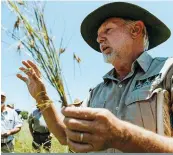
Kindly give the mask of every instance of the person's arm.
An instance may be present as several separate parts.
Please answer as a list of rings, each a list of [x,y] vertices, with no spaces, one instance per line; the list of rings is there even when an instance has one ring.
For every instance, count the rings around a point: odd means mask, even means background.
[[[6,136],[12,135],[18,133],[21,129],[21,127],[16,127],[16,128],[9,130],[6,134]]]
[[[17,113],[15,113],[17,112],[13,110],[13,111],[10,112],[13,113],[14,118],[13,116],[14,120],[13,119],[14,123],[13,129],[9,130],[5,133],[2,135],[0,136],[7,137],[11,135],[13,135],[17,133],[21,130],[22,124],[22,122],[19,117]]]
[[[114,148],[119,150],[123,152],[144,152],[142,153],[149,152],[153,153],[156,152],[173,152],[173,138],[164,137],[149,131],[127,122],[121,120],[116,117],[109,111],[105,109],[95,108],[87,108],[66,107],[62,111],[65,117],[64,122],[67,128],[66,130],[67,138],[68,136],[67,142],[70,149],[76,152],[90,152],[104,150],[110,148]]]
[[[28,119],[29,130],[33,138],[33,126],[32,128],[33,120],[32,113],[31,113]]]
[[[139,152],[163,153],[173,153],[173,138],[169,137],[162,136],[152,132],[139,127],[130,123],[122,121],[122,123],[124,127],[124,132],[122,135],[122,137],[119,142],[115,144],[115,147],[124,152]]]
[[[7,134],[12,135],[18,133],[20,131],[23,124],[22,120],[20,119],[16,111],[15,110],[13,111],[14,117],[14,128],[7,132]]]
[[[1,134],[2,137],[7,137],[14,134],[18,133],[21,129],[21,127],[17,127],[15,128],[10,130],[5,133]]]
[[[20,74],[17,74],[17,77],[26,83],[29,91],[31,95],[36,101],[36,102],[41,110],[44,118],[49,129],[51,133],[53,133],[62,145],[65,145],[66,143],[65,125],[64,124],[62,115],[58,114],[57,113],[53,103],[49,105],[50,106],[46,108],[42,107],[42,105],[49,101],[51,101],[47,94],[46,89],[42,81],[41,74],[37,66],[32,62],[28,60],[29,61],[24,61],[22,62],[25,67],[20,67],[20,70],[24,72],[28,77],[24,77]]]
[[[62,145],[66,145],[67,144],[66,137],[65,128],[66,128],[63,122],[64,116],[60,114],[57,113],[55,107],[52,102],[48,107],[40,106],[41,113],[42,113],[49,130],[59,141]],[[50,102],[49,96],[44,94],[44,96],[40,96],[38,100],[38,97],[36,101],[38,104],[39,105],[40,103],[40,105],[44,103],[44,100],[46,103],[49,99]]]

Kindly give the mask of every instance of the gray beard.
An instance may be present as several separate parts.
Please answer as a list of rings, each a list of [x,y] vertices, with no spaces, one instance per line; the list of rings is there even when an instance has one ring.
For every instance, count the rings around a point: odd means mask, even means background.
[[[106,54],[102,53],[103,57],[105,63],[108,63],[113,65],[115,60],[117,56],[116,52],[111,52],[110,54]]]

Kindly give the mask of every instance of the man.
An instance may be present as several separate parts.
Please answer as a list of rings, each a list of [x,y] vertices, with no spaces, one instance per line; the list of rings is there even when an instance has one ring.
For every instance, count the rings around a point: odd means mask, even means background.
[[[17,77],[26,82],[31,95],[36,101],[38,105],[42,105],[42,113],[47,124],[50,130],[63,145],[68,145],[70,149],[76,152],[92,152],[96,151],[111,152],[173,152],[173,138],[169,138],[171,135],[171,121],[170,117],[171,105],[173,101],[172,77],[173,73],[173,60],[165,58],[153,58],[144,51],[150,50],[167,40],[170,36],[170,29],[156,17],[149,12],[142,8],[133,4],[121,2],[113,2],[105,5],[97,9],[87,16],[82,23],[81,28],[81,33],[85,41],[95,50],[102,53],[105,61],[112,64],[114,68],[103,77],[104,81],[93,89],[90,93],[88,100],[82,103],[81,107],[67,107],[62,109],[62,112],[65,117],[64,121],[61,115],[56,113],[55,107],[51,104],[47,107],[45,103],[50,99],[47,94],[45,87],[42,82],[40,72],[35,64],[30,61],[22,61],[25,66],[19,69],[27,74],[28,78],[22,76],[18,73]],[[27,70],[28,68],[31,68],[28,73]]]
[[[3,153],[7,153],[14,152],[14,148],[13,141],[14,137],[13,135],[17,133],[21,130],[22,124],[22,122],[15,111],[15,110],[12,109],[6,106],[5,105],[6,96],[5,93],[1,92],[1,152]]]
[[[32,141],[33,150],[34,148],[37,152],[38,154],[41,150],[41,147],[43,143],[43,148],[48,152],[50,152],[51,144],[51,138],[52,138],[46,124],[42,115],[39,109],[40,108],[36,108],[30,115],[28,120],[29,128],[31,134],[33,138],[33,143]]]

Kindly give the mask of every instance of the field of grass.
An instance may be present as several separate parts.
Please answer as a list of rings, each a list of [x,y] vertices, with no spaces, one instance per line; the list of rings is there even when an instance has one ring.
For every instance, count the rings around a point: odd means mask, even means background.
[[[29,131],[27,120],[26,122],[25,120],[23,126],[21,130],[18,134],[15,135],[15,153],[36,153],[32,148],[32,137]],[[51,153],[66,153],[67,151],[67,147],[61,145],[55,137],[54,138],[53,136],[52,141]],[[41,153],[46,153],[42,148]]]

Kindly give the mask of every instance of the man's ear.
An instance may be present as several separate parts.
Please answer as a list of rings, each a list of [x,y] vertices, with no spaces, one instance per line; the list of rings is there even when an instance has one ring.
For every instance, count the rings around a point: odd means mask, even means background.
[[[130,30],[132,38],[135,39],[142,35],[143,35],[144,23],[141,21],[136,21],[132,27],[131,28],[131,32]]]

